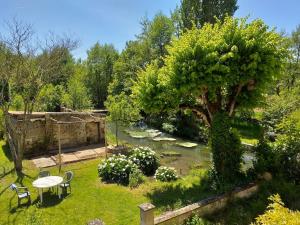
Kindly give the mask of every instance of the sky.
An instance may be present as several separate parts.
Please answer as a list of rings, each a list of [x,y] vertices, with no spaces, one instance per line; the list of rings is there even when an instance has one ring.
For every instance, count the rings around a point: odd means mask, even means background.
[[[180,0],[0,0],[0,34],[6,35],[5,22],[15,17],[19,20],[32,24],[37,34],[41,37],[46,36],[50,31],[56,34],[66,34],[81,42],[79,46],[72,54],[77,58],[86,58],[86,51],[97,42],[101,44],[106,43],[113,44],[120,52],[125,47],[126,41],[135,39],[135,35],[139,34],[141,30],[140,22],[142,17],[146,16],[151,19],[156,13],[160,11],[167,15],[180,3]],[[300,0],[238,0],[239,9],[236,11],[235,16],[240,17],[250,16],[250,19],[261,18],[271,27],[275,27],[280,31],[284,30],[289,33],[300,23]]]

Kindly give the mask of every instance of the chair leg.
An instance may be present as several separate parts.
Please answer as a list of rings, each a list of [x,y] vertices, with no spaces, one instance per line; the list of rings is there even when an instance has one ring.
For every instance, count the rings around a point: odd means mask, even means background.
[[[28,205],[32,204],[31,203],[31,197],[29,195],[28,200]]]
[[[71,184],[69,184],[70,194],[71,192]]]

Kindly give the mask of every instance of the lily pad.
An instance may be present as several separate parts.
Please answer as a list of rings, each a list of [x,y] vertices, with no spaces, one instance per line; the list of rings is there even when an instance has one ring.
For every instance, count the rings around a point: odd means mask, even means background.
[[[176,141],[176,139],[175,138],[163,137],[157,137],[152,139],[155,141]]]
[[[190,142],[180,142],[176,143],[177,145],[182,147],[191,148],[196,147],[198,144]]]

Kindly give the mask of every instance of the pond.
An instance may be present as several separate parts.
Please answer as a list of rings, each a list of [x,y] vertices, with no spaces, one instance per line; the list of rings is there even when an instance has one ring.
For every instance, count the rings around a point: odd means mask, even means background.
[[[212,160],[212,154],[209,147],[206,145],[176,137],[157,130],[146,127],[135,127],[125,128],[121,127],[119,130],[119,141],[122,143],[127,143],[132,146],[147,146],[153,149],[159,156],[161,165],[164,165],[173,167],[177,170],[179,174],[184,175],[188,173],[190,169],[197,167],[198,168],[210,168]],[[254,158],[254,154],[250,152],[246,152],[243,157],[244,162],[243,167],[244,170],[252,166],[252,162]],[[109,131],[114,133],[114,126],[109,126]]]

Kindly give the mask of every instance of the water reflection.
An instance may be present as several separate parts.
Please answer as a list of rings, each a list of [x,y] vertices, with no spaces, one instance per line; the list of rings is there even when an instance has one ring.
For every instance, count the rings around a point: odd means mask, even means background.
[[[156,152],[157,152],[160,158],[160,164],[175,167],[177,171],[183,175],[187,174],[190,169],[194,167],[201,168],[208,168],[211,166],[212,158],[212,154],[208,146],[200,143],[196,143],[196,142],[188,143],[191,145],[194,143],[198,146],[188,148],[178,145],[189,141],[152,129],[150,130],[144,127],[133,127],[127,128],[121,127],[119,130],[119,140],[124,143],[127,143],[133,146],[147,146],[152,148]],[[243,158],[246,163],[243,167],[244,169],[249,168],[252,164],[253,159],[254,155],[250,153],[246,153]],[[114,126],[108,125],[108,130],[114,134]],[[171,141],[163,140],[158,141],[157,137],[162,139],[166,139],[170,138]],[[166,154],[169,156],[164,156],[164,153],[169,153],[169,152],[174,154]],[[175,138],[177,140],[171,140]],[[157,133],[158,135],[153,135]]]

